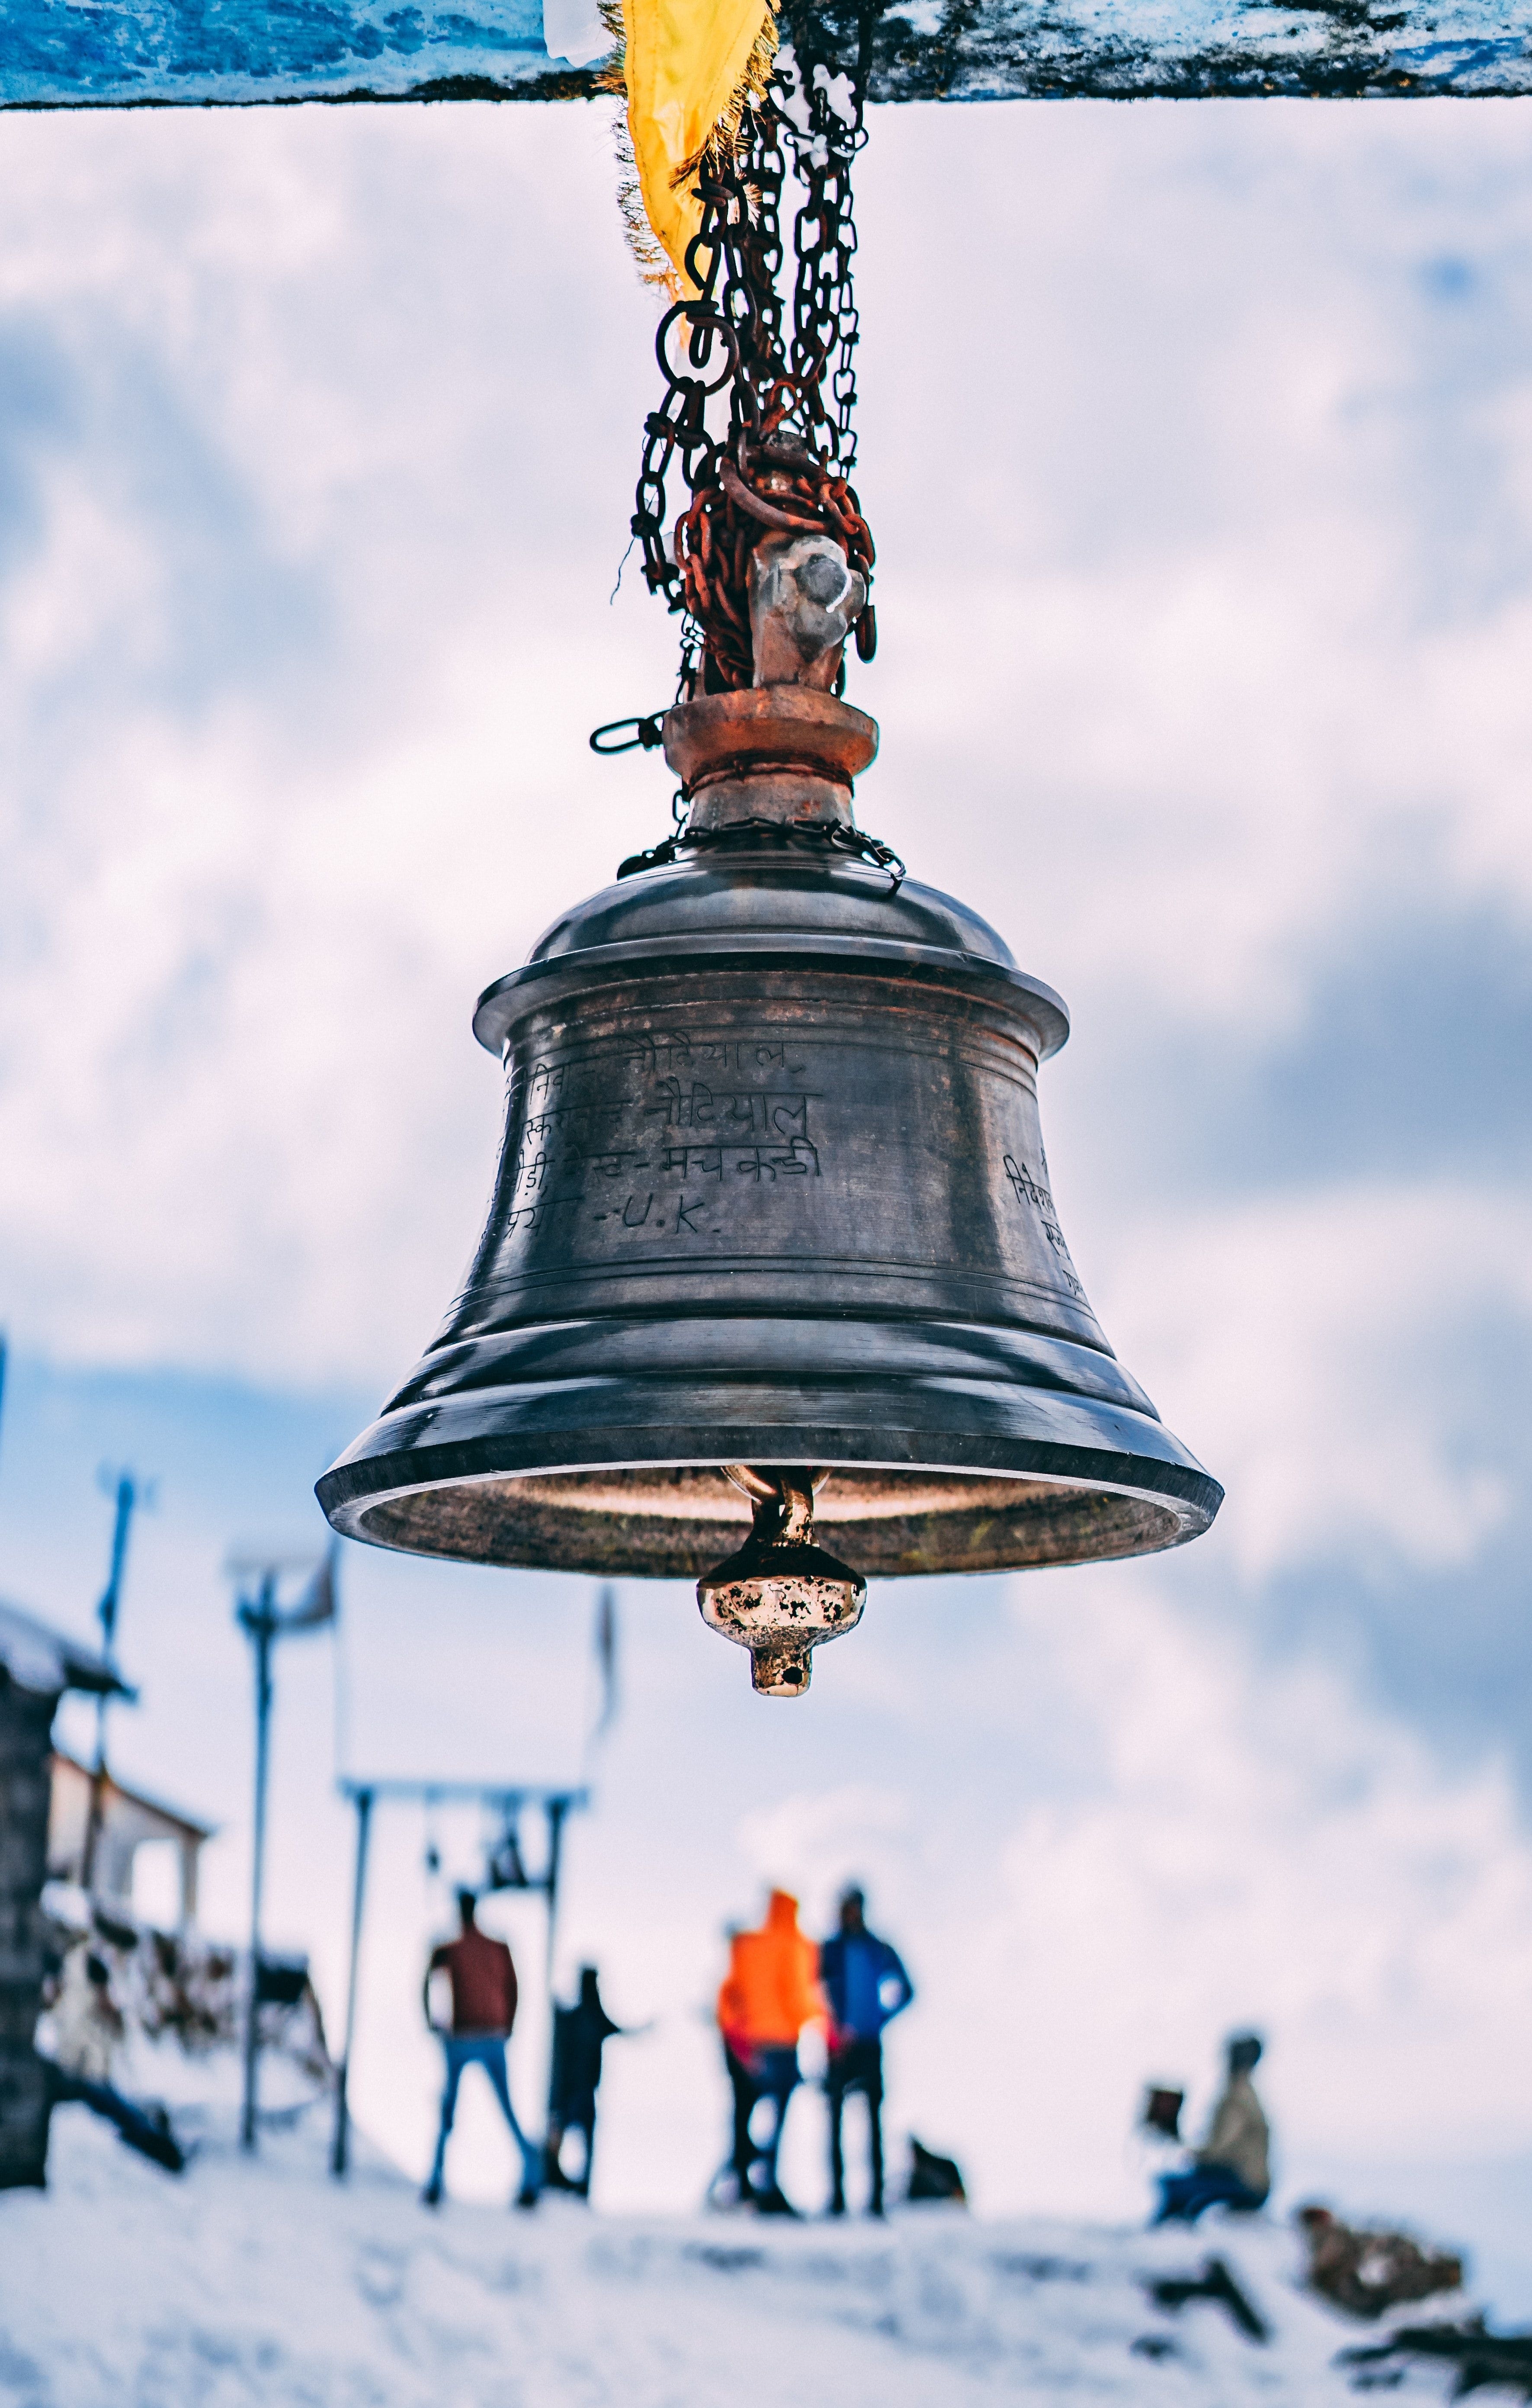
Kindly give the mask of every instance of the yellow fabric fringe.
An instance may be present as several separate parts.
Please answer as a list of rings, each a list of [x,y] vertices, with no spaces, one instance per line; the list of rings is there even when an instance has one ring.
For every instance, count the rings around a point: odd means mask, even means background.
[[[626,96],[626,139],[618,146],[626,179],[620,197],[633,247],[647,278],[664,286],[675,300],[696,290],[685,268],[685,253],[701,222],[701,208],[692,189],[698,167],[708,159],[729,165],[746,102],[764,93],[777,50],[777,22],[772,0],[620,0],[622,44],[605,79]],[[618,0],[612,1],[609,16],[616,18]]]

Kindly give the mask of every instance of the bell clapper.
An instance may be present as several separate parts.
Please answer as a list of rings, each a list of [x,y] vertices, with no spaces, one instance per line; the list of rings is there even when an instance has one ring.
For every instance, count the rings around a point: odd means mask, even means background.
[[[860,1574],[815,1544],[814,1496],[828,1475],[812,1468],[726,1465],[723,1472],[753,1500],[753,1528],[740,1549],[703,1576],[697,1586],[699,1611],[712,1628],[751,1652],[753,1688],[761,1695],[801,1698],[810,1684],[811,1649],[856,1627],[865,1606],[867,1586]]]

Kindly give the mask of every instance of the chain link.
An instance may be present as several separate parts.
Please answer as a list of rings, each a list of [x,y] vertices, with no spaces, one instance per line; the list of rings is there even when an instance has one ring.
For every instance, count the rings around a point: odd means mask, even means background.
[[[669,867],[687,853],[768,849],[851,858],[881,870],[889,879],[891,892],[896,893],[908,874],[903,860],[887,845],[861,830],[842,824],[794,824],[772,818],[750,817],[715,829],[693,829],[679,823],[671,837],[623,860],[615,873],[619,882],[655,867]]]
[[[782,41],[766,98],[746,108],[731,158],[707,161],[696,173],[702,222],[685,257],[696,296],[673,305],[662,322],[655,345],[666,394],[647,418],[631,532],[642,547],[646,583],[684,617],[678,696],[749,685],[753,676],[749,610],[750,557],[766,528],[830,534],[870,586],[875,547],[847,475],[855,463],[856,351],[860,333],[852,280],[856,244],[851,167],[866,138],[864,111],[873,29],[885,0],[781,0]],[[785,254],[780,219],[790,172],[801,197],[793,220],[794,288],[789,329],[780,285]],[[678,462],[691,497],[667,541],[667,478]],[[858,654],[870,660],[877,639],[870,602],[855,625]]]

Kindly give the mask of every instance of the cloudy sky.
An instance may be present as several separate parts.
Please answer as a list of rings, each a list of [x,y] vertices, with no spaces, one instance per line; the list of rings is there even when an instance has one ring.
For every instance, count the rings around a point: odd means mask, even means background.
[[[1229,1494],[1208,1540],[1150,1565],[882,1589],[801,1706],[758,1701],[680,1587],[623,1588],[623,1715],[591,1755],[590,1584],[347,1555],[341,1639],[294,1643],[281,1661],[270,1923],[340,1993],[349,1836],[336,1770],[594,1778],[595,1806],[573,1842],[562,1965],[597,1956],[616,2011],[654,2028],[613,2052],[600,2187],[612,2206],[691,2204],[721,2152],[723,2101],[706,2014],[723,1927],[779,1877],[822,1919],[837,1881],[862,1871],[922,1990],[893,2042],[894,2124],[963,2157],[981,2205],[1136,2214],[1144,2179],[1127,2128],[1145,2074],[1208,2086],[1231,2021],[1266,2028],[1284,2199],[1312,2187],[1471,2239],[1502,2303],[1532,2310],[1532,1681],[1525,1641],[1532,865],[1532,171],[1521,103],[1015,107],[877,111],[860,183],[864,502],[880,541],[880,658],[851,689],[884,729],[858,811],[922,876],[975,902],[1073,1009],[1075,1036],[1043,1080],[1044,1124],[1069,1244],[1113,1344]],[[668,696],[674,630],[622,560],[655,311],[623,250],[605,110],[465,108],[0,121],[0,1304],[14,1347],[0,1457],[0,1587],[61,1623],[87,1627],[109,1535],[98,1467],[132,1461],[159,1489],[135,1540],[122,1642],[144,1703],[118,1719],[122,1768],[216,1818],[208,1916],[236,1929],[248,1874],[249,1680],[221,1566],[237,1543],[318,1544],[311,1483],[420,1351],[472,1245],[493,1161],[499,1081],[467,1030],[473,996],[669,815],[656,762],[595,763],[586,730]],[[356,2082],[363,2122],[412,2165],[428,2143],[434,2063],[416,2024],[418,1952],[444,1914],[417,1816],[381,1828]],[[509,2159],[478,2106],[459,2139],[461,2186],[494,2193]],[[790,2176],[814,2200],[819,2109],[795,2106]],[[436,1832],[449,1874],[475,1862],[472,1817]],[[536,2019],[517,2043],[529,2114],[538,2088]]]

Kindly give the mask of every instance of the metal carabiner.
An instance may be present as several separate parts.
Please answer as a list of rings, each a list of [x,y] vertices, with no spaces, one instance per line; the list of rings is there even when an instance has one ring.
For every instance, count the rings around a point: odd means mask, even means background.
[[[662,721],[664,713],[642,716],[636,716],[607,724],[593,731],[589,738],[590,749],[601,756],[615,755],[636,749],[658,749],[663,743]],[[637,732],[621,742],[609,743],[599,740],[629,727]]]

